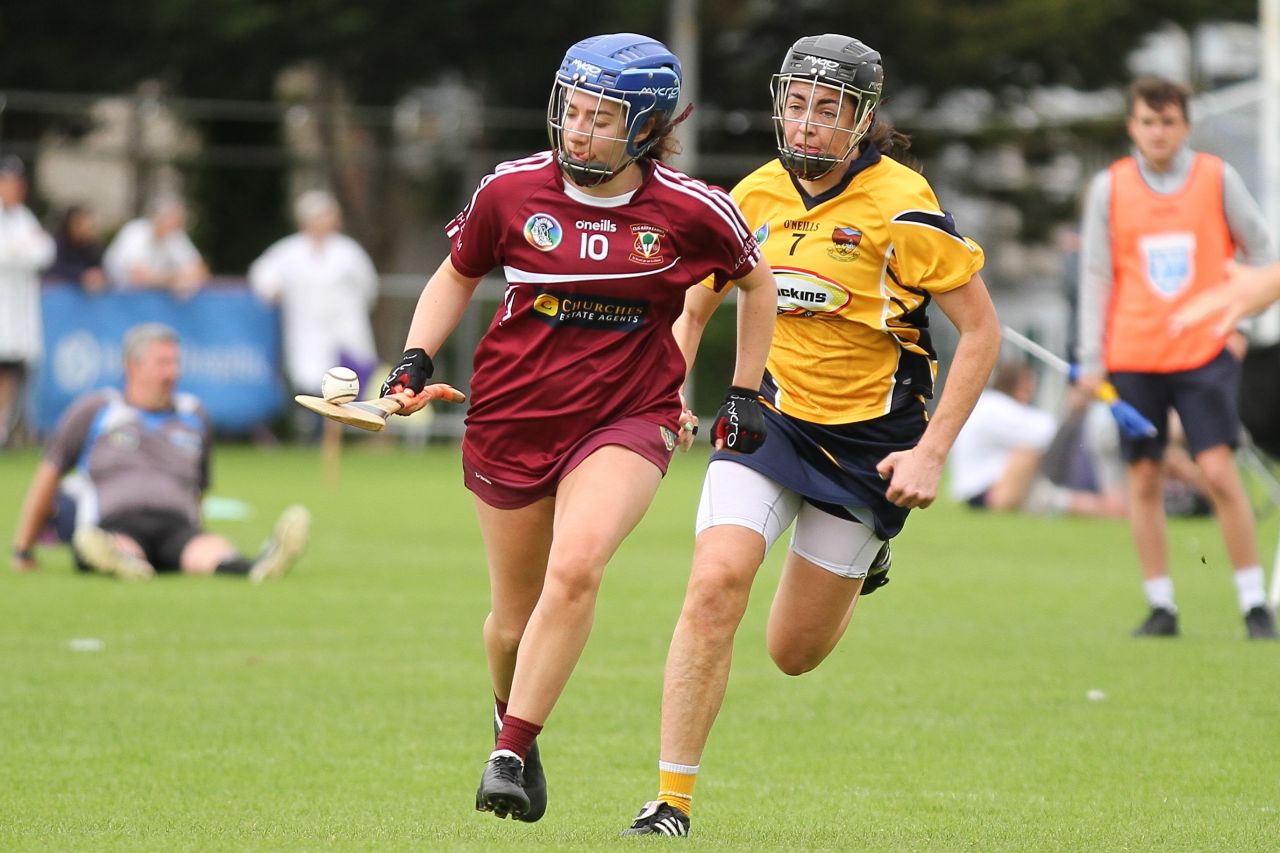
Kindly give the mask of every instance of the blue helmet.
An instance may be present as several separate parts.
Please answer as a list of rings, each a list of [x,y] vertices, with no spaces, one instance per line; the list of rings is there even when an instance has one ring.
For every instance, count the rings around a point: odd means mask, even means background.
[[[573,181],[583,186],[593,186],[608,180],[645,153],[662,135],[654,131],[674,114],[680,96],[681,68],[679,60],[661,42],[646,36],[629,33],[593,36],[578,42],[567,51],[556,76],[548,109],[548,133],[560,165]],[[595,95],[598,103],[606,99],[625,106],[625,137],[610,137],[624,143],[625,155],[613,163],[572,158],[567,151],[563,140],[565,111],[573,95],[580,91]],[[594,125],[589,133],[595,136]]]

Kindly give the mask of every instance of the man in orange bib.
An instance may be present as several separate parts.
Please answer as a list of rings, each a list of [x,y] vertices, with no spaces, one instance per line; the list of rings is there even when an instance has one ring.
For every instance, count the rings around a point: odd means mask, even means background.
[[[1156,425],[1159,434],[1150,439],[1122,439],[1130,493],[1130,527],[1142,568],[1150,615],[1133,633],[1140,636],[1175,636],[1180,631],[1168,561],[1163,493],[1169,408],[1177,410],[1185,429],[1189,451],[1203,472],[1230,560],[1249,638],[1276,639],[1274,616],[1266,606],[1252,510],[1233,458],[1240,427],[1237,412],[1240,377],[1239,354],[1228,347],[1230,335],[1208,323],[1173,333],[1172,315],[1191,299],[1222,284],[1226,262],[1241,250],[1249,264],[1267,263],[1276,257],[1264,218],[1236,171],[1218,157],[1189,150],[1188,89],[1166,80],[1142,79],[1129,87],[1127,129],[1136,150],[1093,178],[1086,198],[1082,234],[1079,329],[1080,385],[1094,392],[1106,373],[1122,397]]]

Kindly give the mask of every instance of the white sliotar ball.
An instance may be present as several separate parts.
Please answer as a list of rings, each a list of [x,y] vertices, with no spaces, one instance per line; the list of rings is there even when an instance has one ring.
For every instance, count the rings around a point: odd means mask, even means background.
[[[321,381],[321,396],[328,402],[338,404],[354,401],[359,396],[359,379],[356,373],[348,367],[333,367],[326,372]]]

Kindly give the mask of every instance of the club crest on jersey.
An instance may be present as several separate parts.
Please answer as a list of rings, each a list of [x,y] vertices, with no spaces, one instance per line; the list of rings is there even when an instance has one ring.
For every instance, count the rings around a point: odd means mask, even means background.
[[[863,235],[859,228],[847,227],[834,227],[831,236],[832,246],[828,248],[827,253],[833,260],[844,262],[856,260],[860,255],[858,247]]]
[[[136,430],[126,429],[115,429],[108,433],[103,443],[116,447],[132,451],[138,449],[140,442],[140,435]]]
[[[632,225],[630,229],[634,236],[633,250],[629,257],[632,262],[647,265],[655,265],[664,262],[661,254],[662,246],[662,238],[666,236],[666,231],[656,226],[641,224]]]
[[[769,236],[770,232],[769,224],[766,220],[754,233],[755,240],[758,246],[763,246]]]
[[[523,230],[525,238],[532,246],[540,251],[547,252],[552,251],[560,245],[563,237],[563,230],[557,220],[549,214],[543,213],[534,213],[526,222]]]
[[[1193,277],[1196,236],[1193,232],[1177,232],[1140,237],[1139,246],[1147,279],[1155,292],[1162,297],[1168,299],[1175,297],[1190,285]]]

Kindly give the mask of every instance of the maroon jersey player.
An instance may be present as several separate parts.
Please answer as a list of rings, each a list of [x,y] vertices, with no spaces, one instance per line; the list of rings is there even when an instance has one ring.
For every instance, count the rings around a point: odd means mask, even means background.
[[[498,167],[448,229],[454,240],[450,263],[459,274],[478,277],[502,265],[508,284],[502,303],[476,353],[472,400],[463,447],[468,486],[491,505],[513,508],[555,493],[559,477],[598,446],[620,441],[664,471],[679,427],[679,391],[686,363],[671,333],[690,285],[712,274],[721,281],[743,278],[760,259],[747,228],[727,195],[655,161],[644,162],[639,185],[623,206],[567,183],[553,153],[548,152]],[[583,445],[583,436],[601,430],[602,435]]]
[[[509,287],[477,351],[463,452],[464,483],[473,491],[490,570],[492,607],[483,634],[495,696],[496,743],[477,792],[476,809],[535,822],[546,810],[546,782],[535,741],[585,646],[604,565],[650,505],[675,445],[692,441],[693,416],[682,408],[679,393],[688,366],[672,332],[688,289],[704,278],[735,283],[740,292],[737,364],[726,402],[717,415],[712,438],[747,453],[763,441],[763,420],[756,397],[775,317],[777,287],[740,212],[728,195],[661,163],[675,147],[672,131],[680,84],[680,63],[661,43],[640,35],[617,34],[589,38],[570,48],[556,76],[547,116],[552,150],[498,166],[447,229],[453,249],[422,292],[408,335],[405,355],[384,383],[383,394],[398,393],[410,413],[430,399],[431,358],[459,320],[482,276],[501,266]]]

